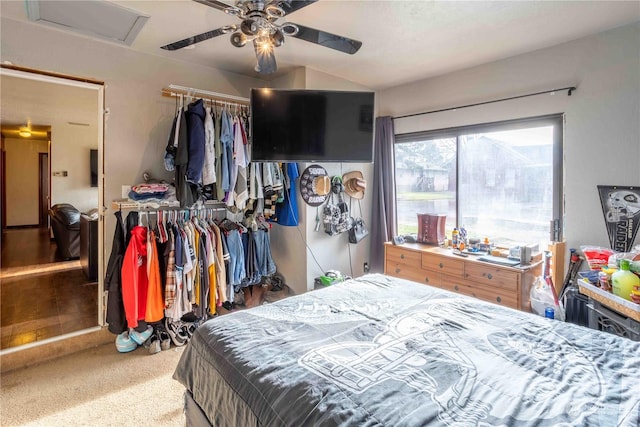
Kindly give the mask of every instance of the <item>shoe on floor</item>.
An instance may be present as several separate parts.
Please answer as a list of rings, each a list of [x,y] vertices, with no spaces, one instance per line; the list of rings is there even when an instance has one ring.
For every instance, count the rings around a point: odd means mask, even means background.
[[[148,350],[150,354],[160,353],[161,349],[161,343],[159,339],[157,333],[156,335],[155,330],[145,344],[146,347],[148,344]]]
[[[125,331],[118,335],[115,342],[117,350],[122,353],[130,352],[136,349],[138,345],[129,335],[129,331]]]
[[[131,329],[129,333],[130,337],[139,345],[143,345],[142,344],[149,339],[153,332],[153,328],[149,325],[146,330],[142,332],[139,332],[134,329]]]
[[[188,336],[186,332],[186,328],[182,325],[180,321],[172,322],[167,318],[165,321],[165,328],[171,339],[176,346],[184,346],[188,340]]]
[[[157,334],[160,342],[161,350],[169,350],[171,345],[171,340],[170,336],[167,331],[163,327],[159,326],[156,331]]]

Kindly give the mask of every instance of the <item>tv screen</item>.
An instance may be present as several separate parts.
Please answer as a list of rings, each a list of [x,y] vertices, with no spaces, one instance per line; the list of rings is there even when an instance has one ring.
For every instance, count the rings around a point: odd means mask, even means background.
[[[98,187],[98,150],[94,149],[90,149],[90,187]]]
[[[252,161],[257,162],[277,161],[290,162],[373,162],[373,128],[374,92],[302,90],[252,89],[251,96]]]

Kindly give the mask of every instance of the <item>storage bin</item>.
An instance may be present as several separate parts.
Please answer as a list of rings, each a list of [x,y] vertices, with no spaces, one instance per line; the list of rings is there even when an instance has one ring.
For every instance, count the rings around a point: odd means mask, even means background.
[[[592,299],[587,305],[589,313],[589,327],[595,329],[628,338],[634,341],[640,341],[640,323],[628,317],[614,311],[604,306],[595,300]]]

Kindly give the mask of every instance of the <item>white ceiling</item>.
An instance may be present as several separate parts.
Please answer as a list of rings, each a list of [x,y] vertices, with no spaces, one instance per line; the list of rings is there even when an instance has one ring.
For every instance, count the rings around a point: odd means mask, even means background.
[[[160,46],[229,24],[239,24],[239,19],[214,8],[188,0],[160,1],[112,1],[150,17],[130,48],[134,50],[266,79],[276,77],[296,67],[304,66],[355,82],[372,89],[382,89],[470,67],[551,46],[640,20],[640,1],[494,1],[320,0],[286,17],[279,22],[289,21],[362,41],[363,47],[354,55],[349,55],[290,37],[276,52],[279,69],[277,75],[261,76],[254,71],[255,59],[253,47],[234,48],[226,35],[199,43],[192,49],[165,52]],[[11,19],[27,20],[23,2],[2,0],[2,15]]]
[[[98,96],[95,90],[3,75],[0,78],[0,87],[2,91],[0,99],[0,122],[2,126],[2,133],[7,137],[14,137],[20,127],[24,127],[27,123],[31,124],[33,134],[32,139],[48,139],[47,134],[48,128],[55,125],[86,126],[97,128],[97,114]]]

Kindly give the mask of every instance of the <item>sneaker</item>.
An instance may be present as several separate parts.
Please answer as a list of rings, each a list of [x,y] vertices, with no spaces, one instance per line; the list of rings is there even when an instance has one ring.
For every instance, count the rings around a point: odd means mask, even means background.
[[[183,322],[182,324],[185,328],[189,341],[190,340],[195,332],[199,324],[199,322],[195,321],[197,322]]]
[[[129,335],[129,331],[125,331],[118,335],[115,342],[117,350],[122,353],[130,352],[136,349],[138,345],[135,341],[133,341]]]
[[[131,329],[129,333],[130,337],[139,345],[143,345],[142,344],[149,339],[153,332],[153,328],[149,325],[146,330],[142,332],[139,332],[134,329]]]
[[[170,349],[171,343],[171,339],[164,326],[164,322],[154,325],[155,333],[157,335],[160,342],[161,350],[166,350]]]
[[[171,345],[171,340],[170,336],[167,331],[163,328],[159,327],[157,330],[158,335],[160,342],[161,350],[169,350]]]
[[[165,321],[165,328],[171,339],[176,346],[183,346],[187,343],[188,339],[188,335],[186,333],[185,327],[179,322],[170,322],[168,318]]]
[[[145,346],[149,345],[148,346],[148,350],[150,354],[154,354],[160,352],[161,350],[161,343],[158,336],[154,331],[147,341],[145,342]]]

